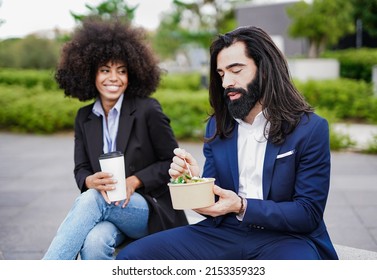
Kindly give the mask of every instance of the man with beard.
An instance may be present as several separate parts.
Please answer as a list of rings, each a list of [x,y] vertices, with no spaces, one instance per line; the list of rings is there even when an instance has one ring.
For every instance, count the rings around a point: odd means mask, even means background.
[[[258,27],[241,27],[217,38],[211,45],[210,78],[209,95],[213,113],[207,124],[204,147],[205,163],[202,177],[212,177],[216,179],[213,191],[216,196],[216,203],[211,206],[194,210],[206,218],[197,224],[171,229],[145,237],[128,246],[118,255],[117,259],[271,259],[338,259],[324,223],[323,216],[329,191],[330,169],[329,128],[326,120],[316,115],[292,83],[285,58],[267,34]],[[188,172],[185,161],[189,164],[190,170],[194,176],[200,175],[199,165],[189,152],[177,148],[169,170],[170,177],[176,178]]]

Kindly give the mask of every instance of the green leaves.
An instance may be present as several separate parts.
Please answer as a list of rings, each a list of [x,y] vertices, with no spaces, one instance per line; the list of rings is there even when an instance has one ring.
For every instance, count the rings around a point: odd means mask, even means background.
[[[308,39],[310,46],[310,51],[308,56],[313,58],[318,57],[321,52],[327,47],[338,42],[341,37],[354,31],[355,29],[353,15],[354,10],[352,5],[349,1],[337,0],[313,0],[311,4],[301,1],[292,5],[287,8],[287,15],[293,20],[287,32],[294,38],[300,38],[300,37]]]

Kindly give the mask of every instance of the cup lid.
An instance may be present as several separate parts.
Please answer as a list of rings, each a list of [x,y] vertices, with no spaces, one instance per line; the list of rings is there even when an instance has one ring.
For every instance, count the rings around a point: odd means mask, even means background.
[[[99,157],[99,160],[103,159],[107,159],[117,157],[123,156],[123,153],[119,151],[114,151],[112,152],[107,153],[103,154],[102,153]]]

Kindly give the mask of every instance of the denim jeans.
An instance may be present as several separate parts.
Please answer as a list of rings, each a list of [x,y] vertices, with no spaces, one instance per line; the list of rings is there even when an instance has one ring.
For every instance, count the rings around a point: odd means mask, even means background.
[[[80,195],[75,201],[73,206],[60,226],[43,259],[62,260],[75,259],[80,252],[81,259],[114,259],[115,247],[124,241],[126,237],[137,239],[147,235],[148,233],[148,223],[149,209],[146,200],[139,194],[135,192],[131,197],[129,202],[125,208],[121,207],[122,203],[116,207],[113,203],[109,205],[105,201],[99,191],[90,189]]]

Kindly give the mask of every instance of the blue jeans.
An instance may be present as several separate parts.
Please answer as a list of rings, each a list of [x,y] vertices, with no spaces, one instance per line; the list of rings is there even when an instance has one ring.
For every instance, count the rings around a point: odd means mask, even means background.
[[[149,209],[146,200],[139,194],[135,192],[131,197],[129,202],[125,208],[121,207],[122,203],[116,207],[113,203],[109,205],[105,201],[99,191],[90,189],[80,195],[75,201],[73,206],[59,228],[43,259],[63,260],[75,259],[79,252],[81,259],[114,259],[114,255],[115,247],[123,242],[126,237],[137,239],[147,235],[148,233],[148,223]]]

